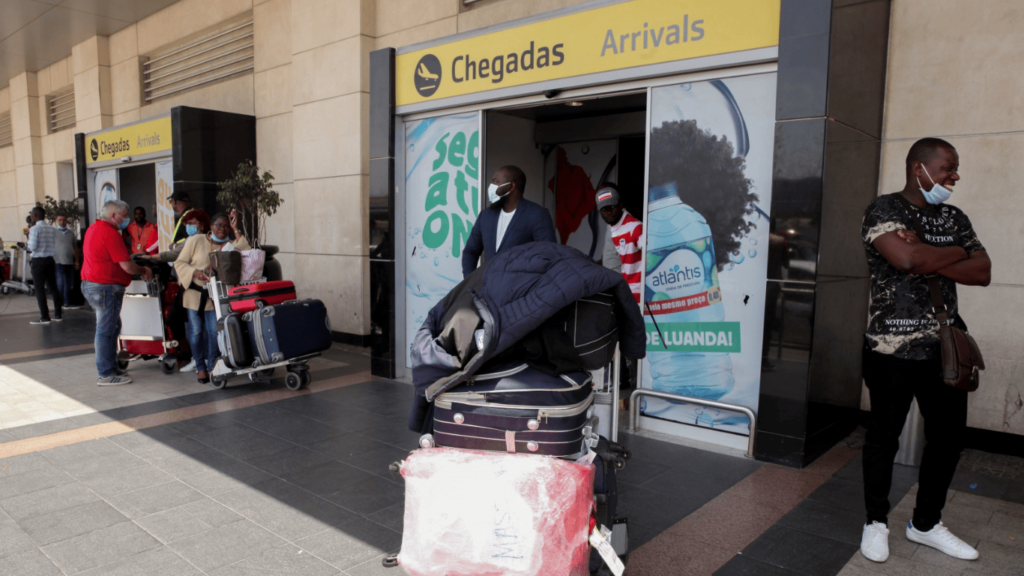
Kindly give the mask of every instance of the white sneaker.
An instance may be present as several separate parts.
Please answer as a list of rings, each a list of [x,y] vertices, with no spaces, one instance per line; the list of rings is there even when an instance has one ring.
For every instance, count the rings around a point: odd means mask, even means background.
[[[888,542],[889,530],[885,524],[875,521],[869,525],[865,524],[863,528],[862,539],[860,549],[863,555],[868,559],[875,562],[884,562],[889,557],[889,549]]]
[[[180,367],[180,372],[195,372],[196,370],[196,364],[194,359],[193,358],[188,364],[181,368]]]
[[[973,560],[979,557],[978,551],[964,541],[954,535],[945,527],[941,521],[930,530],[925,532],[918,530],[914,526],[909,520],[905,537],[914,542],[932,547],[955,558],[967,560]]]
[[[131,384],[132,382],[131,378],[124,376],[117,375],[99,379],[97,383],[98,386],[117,386],[122,385]]]

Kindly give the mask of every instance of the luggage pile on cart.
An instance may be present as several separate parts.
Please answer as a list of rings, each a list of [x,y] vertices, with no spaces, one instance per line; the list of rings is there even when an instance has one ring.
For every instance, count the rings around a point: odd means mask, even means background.
[[[433,309],[411,343],[416,401],[409,428],[422,433],[420,449],[395,466],[406,481],[406,510],[401,553],[383,560],[386,566],[400,565],[411,576],[593,574],[622,574],[628,544],[626,519],[618,516],[616,471],[625,467],[629,452],[616,443],[620,351],[629,358],[643,358],[645,345],[643,320],[622,275],[596,265],[574,249],[551,243],[530,243],[497,255],[485,268],[470,275]]]
[[[331,346],[332,342],[329,317],[322,301],[312,299],[298,300],[292,281],[260,281],[232,287],[226,286],[214,275],[206,287],[214,304],[217,321],[218,345],[221,355],[216,361],[211,372],[211,383],[218,389],[224,388],[230,378],[245,375],[252,381],[269,378],[279,366],[287,371],[285,383],[289,389],[296,390],[308,386],[312,379],[306,362]]]
[[[172,374],[178,369],[180,362],[188,353],[188,342],[176,339],[171,328],[171,316],[174,302],[180,290],[179,283],[171,278],[171,271],[168,265],[135,259],[137,264],[148,266],[153,270],[153,277],[148,282],[137,275],[126,288],[121,310],[121,332],[118,339],[119,349],[117,360],[119,369],[126,370],[132,360],[159,359],[161,371],[165,374]]]
[[[14,292],[22,292],[33,296],[35,292],[34,286],[30,282],[28,263],[29,257],[27,249],[16,244],[10,247],[7,268],[7,279],[0,284],[0,291],[4,295]]]

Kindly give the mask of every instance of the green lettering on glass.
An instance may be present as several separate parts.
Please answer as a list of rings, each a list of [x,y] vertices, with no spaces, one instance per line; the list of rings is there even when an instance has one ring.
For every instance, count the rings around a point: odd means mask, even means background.
[[[447,188],[449,181],[449,174],[446,172],[437,172],[430,177],[428,181],[429,186],[425,204],[425,211],[429,211],[439,206],[447,205]]]
[[[453,166],[459,167],[463,165],[464,161],[464,157],[466,150],[466,138],[464,132],[458,132],[453,136],[448,149],[448,162]]]
[[[424,226],[423,233],[423,241],[425,246],[431,249],[437,249],[444,243],[448,236],[450,226],[448,215],[442,210],[437,210],[429,215]],[[435,223],[437,223],[438,230],[434,232]]]
[[[470,222],[461,218],[457,214],[452,214],[452,254],[454,258],[459,258],[461,254],[461,250],[468,240],[472,227]]]
[[[440,138],[435,146],[435,149],[439,154],[437,159],[433,162],[432,167],[433,170],[438,170],[444,162],[447,152],[447,144],[445,140],[451,133],[447,133]]]
[[[479,145],[479,131],[474,131],[470,137],[468,147],[467,161],[465,171],[473,179],[479,179],[478,165],[479,159],[478,155]]]
[[[469,207],[466,202],[465,194],[469,187],[468,181],[466,179],[463,171],[458,171],[455,178],[456,196],[458,205],[464,214],[469,214]]]

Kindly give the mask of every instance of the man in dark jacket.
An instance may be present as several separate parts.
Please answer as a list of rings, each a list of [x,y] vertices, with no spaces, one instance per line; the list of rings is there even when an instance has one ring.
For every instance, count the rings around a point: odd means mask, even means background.
[[[554,227],[550,216],[544,208],[523,198],[526,182],[525,174],[517,166],[504,166],[495,171],[488,189],[489,208],[481,212],[473,227],[462,255],[462,267],[465,278],[480,265],[480,256],[483,255],[483,263],[487,263],[499,253],[519,245],[535,241],[555,242]]]

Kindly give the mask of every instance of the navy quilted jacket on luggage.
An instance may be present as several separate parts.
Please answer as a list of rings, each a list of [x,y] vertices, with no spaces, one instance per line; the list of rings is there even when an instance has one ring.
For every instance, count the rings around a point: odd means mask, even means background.
[[[455,288],[451,294],[433,308],[412,342],[413,380],[416,390],[417,406],[410,416],[409,429],[423,431],[429,403],[439,394],[465,381],[490,359],[513,345],[565,307],[582,298],[611,290],[619,304],[619,342],[621,355],[636,359],[645,357],[645,332],[643,318],[627,284],[619,273],[596,264],[574,248],[549,242],[532,242],[500,253],[482,270],[478,270]],[[469,358],[461,359],[448,353],[437,340],[443,329],[447,303],[469,291],[479,316],[483,320],[484,342],[482,349]],[[465,333],[463,339],[473,336]]]

